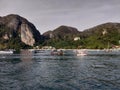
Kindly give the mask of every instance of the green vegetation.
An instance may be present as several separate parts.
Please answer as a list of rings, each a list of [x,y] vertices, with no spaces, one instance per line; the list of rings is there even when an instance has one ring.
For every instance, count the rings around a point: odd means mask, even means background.
[[[112,48],[112,46],[117,45],[119,45],[120,35],[119,31],[115,29],[111,29],[113,30],[107,30],[107,33],[103,35],[102,32],[102,30],[98,32],[97,31],[93,33],[92,34],[85,37],[80,36],[81,38],[81,39],[76,41],[72,40],[74,39],[71,35],[71,39],[70,37],[66,38],[67,36],[62,37],[62,40],[60,37],[59,40],[57,36],[57,38],[53,38],[45,41],[43,45],[52,46],[58,48],[72,49],[76,48],[80,48],[95,49],[101,49],[108,48],[108,44],[109,44],[109,48]]]

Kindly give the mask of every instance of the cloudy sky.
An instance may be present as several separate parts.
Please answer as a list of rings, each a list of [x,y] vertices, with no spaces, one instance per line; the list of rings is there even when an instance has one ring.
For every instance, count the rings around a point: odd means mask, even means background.
[[[43,33],[49,30],[52,30],[58,27],[58,26],[65,25],[75,27],[80,31],[84,30],[85,29],[90,28],[99,24],[105,23],[108,22],[120,22],[120,0],[0,0],[0,16],[4,16],[10,14],[17,14],[22,16],[23,17],[24,17],[34,24],[38,30],[42,33]]]

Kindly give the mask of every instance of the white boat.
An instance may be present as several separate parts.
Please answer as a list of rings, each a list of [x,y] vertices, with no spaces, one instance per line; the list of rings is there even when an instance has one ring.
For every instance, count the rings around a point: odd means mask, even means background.
[[[13,54],[13,51],[11,50],[2,50],[1,52],[0,50],[0,54]]]
[[[88,55],[86,53],[82,52],[81,53],[77,53],[77,56],[83,56]]]
[[[83,56],[87,55],[86,51],[78,50],[76,52],[78,57],[79,56]]]
[[[82,53],[84,54],[80,53],[76,55],[79,56],[83,56],[88,55],[86,54]]]

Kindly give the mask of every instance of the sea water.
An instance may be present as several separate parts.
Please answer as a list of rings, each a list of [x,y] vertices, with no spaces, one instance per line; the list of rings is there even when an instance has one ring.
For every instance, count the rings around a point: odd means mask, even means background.
[[[95,53],[96,51],[89,52],[89,54],[85,56],[76,56],[75,52],[72,50],[68,50],[64,51],[64,55],[63,56],[59,56],[51,55],[49,50],[43,50],[36,53],[35,53],[24,51],[19,54],[1,55],[0,56],[0,90],[120,90],[120,54],[116,54],[110,55],[109,54],[105,55],[101,54],[97,51],[97,54]]]

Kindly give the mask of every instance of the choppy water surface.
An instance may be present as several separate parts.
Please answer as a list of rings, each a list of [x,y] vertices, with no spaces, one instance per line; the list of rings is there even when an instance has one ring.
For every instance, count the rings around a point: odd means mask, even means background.
[[[4,55],[0,55],[0,90],[120,90],[120,54],[115,54],[111,55],[107,54],[108,55],[97,54],[99,53],[98,51],[96,55],[94,52],[89,53],[89,55],[85,56],[76,56],[74,52],[71,50],[67,50],[69,51],[65,51],[65,55],[63,56],[52,56],[50,55],[50,51],[41,51],[38,53],[31,53],[23,52],[20,54]]]

